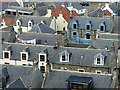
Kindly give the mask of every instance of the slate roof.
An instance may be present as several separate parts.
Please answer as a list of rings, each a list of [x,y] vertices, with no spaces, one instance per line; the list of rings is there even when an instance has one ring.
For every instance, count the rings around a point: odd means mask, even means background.
[[[20,26],[26,26],[27,28],[28,24],[28,21],[31,20],[32,20],[32,21],[34,25],[40,23],[41,23],[41,21],[45,23],[46,25],[50,26],[51,22],[51,18],[47,17],[35,16],[29,16],[21,15],[23,16],[19,16],[18,19],[17,17],[13,25],[16,26],[16,20],[20,20],[22,25]]]
[[[57,32],[45,24],[41,23],[38,24],[33,26],[33,28],[28,32],[40,33],[44,33],[55,34]]]
[[[35,83],[37,83],[35,84],[39,86],[42,84],[40,82],[42,82],[42,79],[40,78],[43,78],[42,74],[39,72],[38,68],[35,68],[38,70],[34,70],[34,68],[30,67],[15,66],[9,65],[0,65],[1,68],[5,66],[6,67],[9,74],[9,78],[7,82],[7,87],[10,88],[22,88],[26,87],[27,88],[31,88],[29,87]],[[37,76],[37,80],[35,79]],[[39,79],[38,78],[39,75]],[[41,79],[41,81],[40,80]]]
[[[29,51],[30,53],[28,57],[29,62],[30,61],[33,61],[35,57],[37,61],[38,59],[38,53],[40,53],[43,49],[47,48],[48,54],[48,59],[50,63],[62,64],[77,65],[83,66],[98,67],[104,67],[109,68],[110,57],[109,57],[110,55],[108,51],[104,49],[89,49],[77,48],[61,47],[57,48],[59,49],[54,49],[53,46],[49,46],[43,45],[42,46],[38,45],[32,45],[16,44],[11,44],[12,50],[13,51],[11,56],[11,60],[18,60],[22,59],[20,57],[20,53],[25,47],[29,47]],[[105,56],[106,54],[106,56],[104,63],[106,64],[102,65],[94,65],[94,57],[97,53],[98,54],[100,53],[104,53]],[[68,50],[68,48],[71,53],[70,57],[70,61],[68,62],[60,62],[60,58],[59,53],[64,52],[62,51]],[[3,49],[7,47],[10,44],[3,44]],[[84,58],[81,58],[81,56],[84,56]]]
[[[61,14],[62,14],[64,19],[68,22],[70,22],[70,13],[65,7],[61,6],[59,7],[58,7],[53,10],[52,9],[52,13],[54,17],[58,17],[60,13]],[[74,11],[72,11],[72,15],[75,16],[80,16]]]
[[[106,39],[110,39],[113,40],[111,39],[116,40],[120,40],[120,34],[114,34],[104,33],[100,33],[99,35],[99,39],[100,38],[104,39],[102,38]]]
[[[101,8],[98,9],[92,12],[88,13],[88,16],[91,17],[103,17],[104,14],[102,10],[101,9]]]
[[[86,77],[91,77],[93,80],[93,84],[94,88],[98,89],[99,88],[110,88],[110,85],[112,80],[111,76],[107,75],[103,75],[91,74],[86,74],[74,72],[64,71],[56,71],[52,70],[48,75],[46,81],[44,85],[44,88],[67,88],[67,84],[66,80],[71,76]]]
[[[10,88],[8,89],[13,88],[26,88],[21,79],[22,78],[19,78],[17,79],[10,84],[7,88]]]
[[[113,42],[115,42],[115,48],[116,52],[119,46],[120,48],[120,43],[119,45],[120,41],[116,40],[104,39],[99,39],[95,40],[92,40],[92,46],[97,49],[105,49],[107,47],[109,50]]]
[[[110,19],[111,18],[104,18],[90,17],[73,17],[70,22],[68,26],[68,28],[72,28],[72,24],[75,20],[76,21],[78,22],[78,26],[80,26],[77,28],[85,30],[85,27],[87,23],[91,22],[92,28],[91,26],[91,30],[95,30],[99,29],[99,27],[104,21],[106,28],[106,32],[109,32],[110,31],[112,27],[112,23]]]
[[[2,69],[2,73],[1,71],[0,74],[2,74],[2,75],[5,79],[9,77],[9,73],[8,72],[7,67],[3,67]]]
[[[60,35],[53,34],[55,35],[51,34],[43,34],[37,33],[33,33],[27,32],[29,33],[23,33],[18,36],[20,39],[25,40],[31,40],[36,39],[37,40],[41,40],[41,45],[51,45],[54,46],[57,39],[59,40],[60,46],[64,46],[64,38]],[[46,43],[47,40],[47,44]]]
[[[72,2],[72,6],[78,10],[84,9],[84,8],[80,3],[76,2]]]
[[[4,42],[8,42],[10,37],[9,31],[3,31],[5,32],[0,31],[0,37],[3,38],[4,38]]]

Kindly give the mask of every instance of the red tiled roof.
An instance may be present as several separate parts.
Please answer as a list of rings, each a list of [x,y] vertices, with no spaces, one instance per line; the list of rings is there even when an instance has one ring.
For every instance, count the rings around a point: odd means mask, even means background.
[[[1,18],[5,20],[3,21],[5,21],[7,26],[9,26],[13,25],[14,21],[14,18],[7,17],[3,17]]]
[[[60,13],[61,14],[62,14],[64,19],[68,22],[70,22],[70,13],[65,7],[61,6],[62,7],[59,7],[53,10],[52,11],[53,16],[58,17]],[[75,16],[80,16],[74,11],[72,11],[72,15]]]

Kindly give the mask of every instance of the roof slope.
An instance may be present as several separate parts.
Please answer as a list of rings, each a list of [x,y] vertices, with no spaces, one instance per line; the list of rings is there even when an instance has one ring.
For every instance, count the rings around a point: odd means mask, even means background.
[[[70,13],[65,7],[61,6],[53,10],[52,11],[53,16],[58,17],[60,13],[61,14],[62,14],[64,19],[68,22],[70,22]],[[75,16],[80,16],[74,11],[72,11],[72,15]]]
[[[72,74],[72,76],[87,77],[92,77],[93,79],[93,84],[94,88],[110,88],[111,78],[112,77],[108,75],[104,75],[90,74],[86,74],[74,72],[64,71],[52,71],[48,74],[47,79],[44,85],[44,88],[67,88],[67,85],[66,81]]]

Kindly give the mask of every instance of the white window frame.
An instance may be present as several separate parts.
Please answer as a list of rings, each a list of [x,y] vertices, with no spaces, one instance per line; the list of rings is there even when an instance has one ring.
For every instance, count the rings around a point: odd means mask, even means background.
[[[10,51],[3,51],[3,55],[3,59],[7,59],[10,60],[11,55]],[[5,54],[4,53],[8,53],[9,54],[9,58],[5,58],[4,56]]]
[[[17,20],[16,23],[17,26],[20,26],[21,25],[21,21],[19,20]],[[18,23],[19,23],[19,24],[18,25]]]
[[[44,53],[40,53],[38,54],[39,56],[39,62],[46,62],[47,60],[46,54]],[[44,55],[45,56],[45,60],[44,61],[40,61],[40,55]]]
[[[101,53],[97,55],[94,57],[94,64],[97,65],[104,65],[104,57]],[[97,64],[97,60],[98,56],[100,59],[100,64]]]
[[[33,26],[33,22],[29,20],[28,23],[28,27],[34,27]],[[31,26],[30,25],[31,23]]]
[[[23,61],[27,61],[28,59],[28,52],[20,52],[21,60]],[[23,60],[22,58],[22,54],[26,54],[26,60]]]
[[[60,62],[69,62],[69,53],[68,53],[65,51],[61,53],[60,56]],[[62,61],[62,55],[65,55],[65,61]]]

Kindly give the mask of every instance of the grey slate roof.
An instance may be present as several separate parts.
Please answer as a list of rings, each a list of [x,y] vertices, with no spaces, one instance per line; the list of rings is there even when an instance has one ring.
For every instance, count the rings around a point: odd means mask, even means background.
[[[102,10],[100,8],[94,11],[89,13],[88,16],[93,17],[103,17],[104,14]]]
[[[99,39],[100,38],[104,39],[102,38],[106,39],[110,39],[113,40],[111,39],[116,40],[120,40],[120,34],[112,34],[100,33],[99,35]]]
[[[11,85],[10,86],[9,88],[17,88],[18,87],[23,88],[25,85],[26,88],[30,88],[30,86],[34,84],[35,85],[34,83],[37,83],[35,84],[39,86],[39,89],[41,84],[40,82],[42,82],[43,75],[42,77],[42,75],[38,69],[37,67],[35,71],[33,67],[25,67],[19,66],[5,65],[0,65],[0,67],[2,67],[6,66],[9,74],[9,78],[7,82],[7,86]],[[37,81],[36,79],[37,77]],[[35,87],[34,85],[33,87]]]
[[[71,76],[78,76],[82,77],[80,76],[87,77],[92,77],[93,79],[93,84],[94,88],[98,89],[99,88],[110,88],[111,81],[111,79],[112,81],[111,76],[105,75],[89,74],[86,74],[74,72],[64,71],[51,71],[48,75],[46,81],[44,85],[44,88],[67,88],[67,84],[66,80]]]
[[[4,38],[4,42],[8,42],[10,37],[9,31],[3,31],[5,32],[0,31],[0,37],[3,38]]]
[[[2,73],[1,71],[0,74],[2,74],[2,77],[3,75],[5,79],[9,77],[9,73],[8,72],[7,67],[3,67],[2,69]]]
[[[31,39],[41,40],[41,45],[51,45],[54,46],[57,39],[59,40],[60,46],[64,46],[64,39],[61,35],[57,35],[53,34],[55,35],[51,34],[43,34],[37,33],[33,33],[27,32],[29,33],[23,33],[19,35],[19,38],[23,40],[33,40]],[[47,44],[46,43],[47,40]]]
[[[104,21],[106,28],[106,32],[109,32],[111,30],[111,26],[112,24],[110,18],[104,18],[90,17],[73,17],[70,22],[68,26],[68,28],[72,28],[72,24],[75,20],[76,22],[77,20],[79,27],[77,28],[85,30],[85,27],[87,23],[89,23],[90,20],[91,22],[91,26],[92,24],[91,30],[95,30],[99,29],[99,27]]]
[[[110,55],[108,51],[103,49],[104,50],[100,49],[86,49],[78,48],[60,47],[57,49],[53,49],[53,47],[51,46],[47,46],[43,45],[45,46],[36,45],[32,45],[16,44],[11,44],[12,48],[12,52],[13,51],[11,56],[11,60],[20,60],[20,53],[25,47],[29,47],[30,54],[29,54],[28,58],[29,58],[28,60],[32,61],[36,58],[37,61],[38,59],[38,53],[40,53],[43,49],[47,48],[48,55],[48,59],[50,63],[62,64],[77,65],[83,66],[98,67],[104,67],[109,68],[109,64],[110,60],[109,62],[110,57],[109,57]],[[94,56],[98,54],[101,53],[103,54],[103,52],[105,56],[106,54],[105,63],[104,65],[94,65]],[[68,48],[71,53],[70,57],[70,61],[68,62],[60,62],[60,53],[66,50],[68,50]],[[9,45],[10,44],[3,44],[3,49]],[[84,58],[81,58],[81,56],[84,56]]]
[[[38,24],[33,26],[33,27],[29,32],[41,33],[45,33],[54,34],[57,32],[48,26],[42,23],[40,23]]]
[[[14,81],[7,87],[8,89],[13,88],[26,88],[21,79],[22,78],[18,78],[18,79]]]
[[[97,40],[92,40],[92,46],[97,49],[105,49],[107,47],[109,50],[113,42],[115,42],[115,50],[118,51],[116,50],[120,47],[120,43],[119,45],[120,41],[116,40],[104,39],[95,39]]]
[[[23,16],[18,16],[20,17],[16,18],[13,24],[13,26],[16,26],[16,20],[20,20],[22,25],[20,26],[26,26],[27,28],[28,24],[28,21],[31,20],[32,20],[32,21],[34,25],[37,24],[41,23],[41,21],[45,23],[46,25],[50,26],[51,22],[51,18],[47,17],[37,16],[29,16],[21,15]]]

